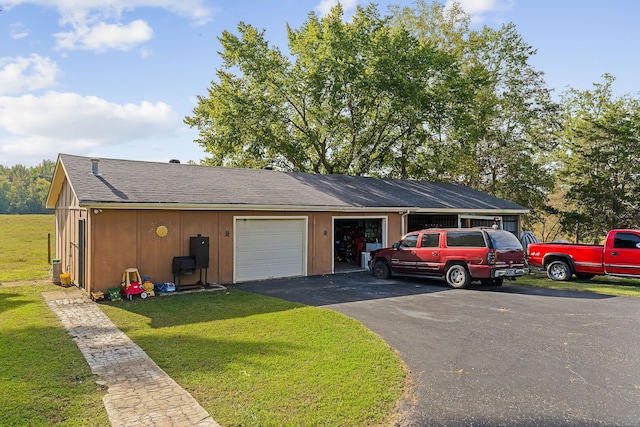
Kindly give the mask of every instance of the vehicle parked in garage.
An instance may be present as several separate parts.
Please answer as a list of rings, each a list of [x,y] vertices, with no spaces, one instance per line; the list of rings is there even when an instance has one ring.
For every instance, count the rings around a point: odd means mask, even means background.
[[[529,243],[527,250],[528,262],[531,267],[546,270],[548,277],[553,280],[560,281],[570,281],[574,274],[580,279],[589,279],[597,275],[605,275],[629,277],[640,277],[640,230],[616,229],[608,232],[604,245],[593,245],[558,243]]]
[[[426,229],[409,233],[391,247],[371,252],[369,267],[375,277],[385,279],[393,275],[429,276],[444,277],[451,288],[465,288],[474,280],[480,280],[482,284],[502,285],[504,278],[511,279],[528,274],[523,247],[517,237],[508,231],[496,229]]]

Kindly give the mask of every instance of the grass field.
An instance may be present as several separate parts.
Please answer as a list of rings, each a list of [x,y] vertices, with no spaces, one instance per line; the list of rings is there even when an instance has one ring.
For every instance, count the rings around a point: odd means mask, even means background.
[[[50,232],[52,252],[54,247],[54,215],[0,215],[0,283],[12,281],[42,279],[49,277],[48,248],[48,235]]]

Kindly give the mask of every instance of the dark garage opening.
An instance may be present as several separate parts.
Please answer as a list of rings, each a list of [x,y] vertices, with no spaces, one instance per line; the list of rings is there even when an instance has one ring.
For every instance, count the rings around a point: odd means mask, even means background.
[[[382,247],[382,219],[367,219],[369,218],[357,219],[352,218],[348,219],[334,219],[334,271],[340,271],[367,268],[363,263],[363,253],[367,253],[374,249]]]
[[[462,215],[459,219],[458,215],[444,215],[422,214],[412,214],[408,216],[407,228],[407,232],[430,228],[455,228],[460,227],[464,228],[483,227],[492,227],[498,218],[498,225],[503,229],[516,234],[518,227],[518,216],[513,215],[481,216],[468,216]]]

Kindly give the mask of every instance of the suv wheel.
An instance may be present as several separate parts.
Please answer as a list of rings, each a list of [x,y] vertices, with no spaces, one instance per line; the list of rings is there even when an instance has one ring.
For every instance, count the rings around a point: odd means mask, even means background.
[[[447,269],[445,276],[447,282],[449,286],[455,289],[459,289],[466,288],[470,283],[471,279],[469,273],[464,265],[457,264],[453,264]]]
[[[390,271],[388,266],[386,262],[385,261],[377,260],[379,261],[375,261],[373,268],[373,274],[376,278],[381,279],[388,279],[390,276]]]

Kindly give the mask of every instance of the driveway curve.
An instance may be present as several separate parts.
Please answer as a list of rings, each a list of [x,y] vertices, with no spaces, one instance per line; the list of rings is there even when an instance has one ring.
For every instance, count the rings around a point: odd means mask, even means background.
[[[236,284],[235,288],[311,305],[329,308],[359,320],[395,348],[411,372],[411,392],[399,404],[400,419],[396,426],[640,426],[640,299],[526,287],[509,282],[501,287],[480,287],[461,290],[449,289],[442,280],[403,278],[379,280],[365,272]]]

